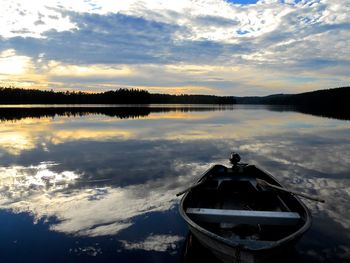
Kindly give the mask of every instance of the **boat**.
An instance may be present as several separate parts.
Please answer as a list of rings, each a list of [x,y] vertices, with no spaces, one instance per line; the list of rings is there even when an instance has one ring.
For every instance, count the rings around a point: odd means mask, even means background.
[[[216,164],[204,173],[195,184],[177,195],[183,195],[180,203],[179,212],[188,225],[191,232],[203,247],[210,250],[218,259],[224,262],[240,262],[244,263],[261,262],[269,262],[273,258],[285,255],[286,252],[294,248],[295,244],[310,227],[312,222],[311,213],[304,203],[297,197],[295,192],[287,190],[270,174],[257,166],[241,163],[239,154],[233,153],[230,159],[232,167]]]

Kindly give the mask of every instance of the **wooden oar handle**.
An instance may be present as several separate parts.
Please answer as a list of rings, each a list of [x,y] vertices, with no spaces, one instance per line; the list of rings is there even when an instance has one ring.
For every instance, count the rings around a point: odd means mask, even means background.
[[[187,192],[191,190],[199,185],[203,183],[203,181],[201,181],[191,186],[176,194],[177,197],[182,195]]]
[[[176,194],[177,197],[182,195],[191,189],[191,188],[192,187],[188,188]]]
[[[291,190],[286,189],[275,185],[273,185],[269,183],[264,180],[257,178],[256,179],[257,183],[262,186],[268,187],[281,191],[287,192],[291,194],[300,196],[311,200],[320,202],[325,203],[325,200],[321,199],[317,197],[311,196],[304,193],[299,192]]]
[[[211,177],[209,176],[205,178],[203,178],[195,184],[194,184],[191,186],[176,194],[177,197],[182,195],[187,192],[200,185],[205,182],[208,177]]]

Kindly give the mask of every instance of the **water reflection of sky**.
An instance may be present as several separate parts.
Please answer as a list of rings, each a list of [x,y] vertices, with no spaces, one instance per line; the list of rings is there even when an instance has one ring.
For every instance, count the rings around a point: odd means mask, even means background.
[[[43,253],[38,247],[33,248],[30,244],[41,241],[37,236],[29,236],[30,231],[39,231],[46,245],[52,247],[52,253],[41,257],[43,262],[56,254],[62,259],[89,261],[131,260],[142,261],[179,261],[186,234],[186,227],[177,212],[177,192],[187,186],[213,163],[227,163],[226,158],[231,150],[239,151],[245,161],[257,164],[269,171],[291,188],[313,194],[318,194],[328,201],[324,205],[305,201],[312,210],[314,217],[314,225],[298,245],[298,262],[321,261],[325,259],[336,262],[350,260],[350,217],[347,212],[350,208],[350,122],[316,117],[295,112],[281,112],[252,107],[238,108],[222,111],[156,112],[139,119],[122,119],[100,115],[90,115],[78,117],[59,116],[54,118],[26,118],[14,121],[2,121],[0,128],[0,218],[17,222],[13,227],[25,229],[23,234],[11,232],[8,225],[0,227],[1,245],[9,250],[14,247],[18,254],[25,253],[30,247],[33,251],[32,259]],[[58,248],[62,240],[68,245]],[[12,259],[9,251],[5,258]]]

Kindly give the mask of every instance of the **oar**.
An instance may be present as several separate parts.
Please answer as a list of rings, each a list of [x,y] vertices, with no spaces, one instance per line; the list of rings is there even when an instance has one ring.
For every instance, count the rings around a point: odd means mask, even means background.
[[[291,190],[286,189],[275,185],[273,185],[269,183],[264,180],[260,179],[257,178],[256,180],[258,184],[265,187],[269,187],[280,191],[286,192],[291,194],[296,195],[303,197],[307,199],[324,203],[326,201],[324,200],[316,197],[310,196],[308,195],[303,193]]]
[[[203,181],[201,181],[191,186],[176,194],[177,197],[180,196],[196,187],[201,184],[202,184]]]
[[[177,197],[182,195],[187,192],[195,188],[205,182],[208,177],[206,177],[204,178],[191,186],[176,194]]]

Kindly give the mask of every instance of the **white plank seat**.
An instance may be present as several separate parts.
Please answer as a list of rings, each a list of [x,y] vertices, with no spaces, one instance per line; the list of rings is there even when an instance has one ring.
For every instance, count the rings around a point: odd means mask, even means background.
[[[266,211],[240,210],[215,209],[203,208],[187,208],[186,212],[192,219],[204,222],[217,223],[249,224],[252,225],[256,224],[269,225],[293,225],[297,224],[300,218],[299,214],[295,212]]]

